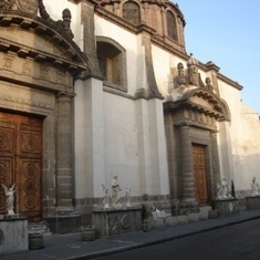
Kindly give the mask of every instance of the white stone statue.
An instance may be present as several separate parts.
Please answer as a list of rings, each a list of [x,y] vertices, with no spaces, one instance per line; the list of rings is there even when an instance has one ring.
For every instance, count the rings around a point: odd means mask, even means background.
[[[6,197],[6,204],[8,212],[8,215],[15,215],[15,213],[13,209],[14,209],[14,194],[16,190],[13,188],[15,188],[15,184],[13,184],[11,188],[8,189],[3,183],[2,186],[4,189]]]
[[[102,184],[103,189],[104,193],[104,200],[103,198],[104,209],[106,209],[110,208],[109,203],[110,198],[109,197],[109,189],[107,188]]]
[[[219,199],[228,198],[230,195],[230,190],[228,186],[228,182],[227,182],[226,178],[223,178],[221,184],[218,184],[217,187],[217,196]]]
[[[151,210],[152,215],[154,220],[159,218],[163,218],[167,217],[167,215],[165,211],[164,210],[160,210],[154,206],[153,206]]]
[[[125,200],[126,198],[126,207],[131,207],[131,190],[132,189],[128,188],[126,190]]]
[[[113,206],[120,206],[119,202],[120,198],[119,193],[121,190],[121,189],[118,183],[118,176],[116,175],[114,175],[112,181],[112,202]]]
[[[187,63],[188,69],[188,80],[190,84],[197,86],[199,85],[199,81],[198,66],[198,61],[194,58],[192,53],[191,52],[190,57]]]
[[[259,190],[259,186],[257,182],[256,181],[256,177],[253,177],[252,182],[250,185],[251,185],[252,192],[252,196],[256,196],[260,195]]]

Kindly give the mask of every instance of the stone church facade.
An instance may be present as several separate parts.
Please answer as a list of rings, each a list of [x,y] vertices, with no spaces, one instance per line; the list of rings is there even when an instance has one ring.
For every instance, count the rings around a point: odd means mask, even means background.
[[[209,205],[216,196],[216,186],[224,177],[233,182],[236,190],[236,195],[240,200],[250,193],[250,181],[255,176],[260,178],[259,161],[260,157],[259,116],[240,101],[242,86],[220,73],[220,68],[212,62],[204,64],[196,60],[192,54],[187,54],[185,47],[185,19],[177,4],[166,1],[56,0],[9,0],[0,2],[0,179],[7,187],[16,184],[15,212],[25,216],[32,222],[44,221],[54,232],[68,232],[76,230],[80,225],[90,223],[92,210],[103,206],[104,193],[102,185],[110,189],[113,176],[118,175],[123,205],[126,190],[130,188],[133,206],[148,205],[163,208],[175,215],[197,212],[203,207]],[[4,191],[0,190],[0,214],[6,213]]]

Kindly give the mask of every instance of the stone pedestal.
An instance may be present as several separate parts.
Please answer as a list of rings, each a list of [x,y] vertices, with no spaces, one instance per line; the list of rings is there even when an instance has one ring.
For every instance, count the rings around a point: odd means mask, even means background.
[[[252,196],[246,197],[246,209],[249,210],[255,210],[260,209],[260,195],[258,196]]]
[[[216,202],[216,208],[218,211],[219,216],[228,216],[236,214],[240,213],[239,212],[239,207],[238,200],[234,198],[229,198],[225,199],[218,199],[214,202]]]
[[[96,229],[96,234],[98,238],[102,238],[107,237],[119,235],[123,234],[142,230],[141,208],[128,208],[124,209],[117,209],[97,210],[93,210],[92,215],[93,224]]]
[[[58,215],[57,216],[45,217],[44,220],[46,222],[48,227],[52,233],[61,233],[59,234],[69,233],[77,231],[80,231],[81,223],[80,215],[78,214],[69,214],[71,215],[66,215],[62,216]]]
[[[7,216],[0,219],[0,255],[5,254],[16,253],[28,250],[28,231],[27,229],[28,223],[27,219],[19,217],[13,216]]]

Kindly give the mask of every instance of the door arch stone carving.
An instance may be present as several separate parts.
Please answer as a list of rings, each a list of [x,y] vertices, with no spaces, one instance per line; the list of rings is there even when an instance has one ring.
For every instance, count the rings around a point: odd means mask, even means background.
[[[182,97],[175,101],[169,101],[164,103],[164,110],[168,157],[171,195],[172,199],[181,201],[179,208],[181,214],[198,211],[199,203],[206,204],[214,197],[216,184],[220,179],[220,173],[218,153],[217,132],[218,134],[217,122],[230,120],[229,110],[226,104],[214,93],[204,89],[201,88],[185,92]],[[208,194],[199,195],[196,185],[196,177],[194,174],[194,162],[192,157],[193,153],[193,143],[204,148],[204,171],[207,173],[204,176],[203,185],[207,185],[202,192],[206,192]],[[204,197],[200,202],[200,196]]]
[[[0,83],[1,87],[0,102],[0,111],[9,111],[14,114],[21,113],[33,116],[39,116],[43,118],[42,149],[42,206],[43,216],[54,216],[56,213],[65,214],[73,212],[72,199],[72,180],[73,176],[71,159],[72,157],[72,131],[73,125],[72,116],[72,100],[74,96],[74,81],[82,73],[88,70],[88,59],[74,42],[62,25],[63,21],[57,23],[51,19],[46,17],[42,18],[36,16],[35,13],[25,9],[25,1],[19,0],[20,5],[19,9],[12,6],[4,8],[0,6]],[[62,144],[67,148],[66,152],[60,147]],[[62,191],[69,189],[66,194]],[[71,186],[66,185],[69,180]],[[66,171],[63,166],[66,164]],[[16,10],[8,9],[12,8]]]

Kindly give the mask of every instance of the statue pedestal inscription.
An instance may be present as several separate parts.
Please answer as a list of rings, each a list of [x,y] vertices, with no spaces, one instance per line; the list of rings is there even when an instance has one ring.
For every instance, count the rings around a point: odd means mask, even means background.
[[[27,229],[28,223],[27,219],[19,217],[15,215],[11,216],[3,216],[5,217],[0,219],[0,255],[5,254],[12,253],[16,253],[28,250],[28,233]]]
[[[119,209],[112,208],[105,210],[94,210],[92,213],[93,226],[94,225],[96,229],[96,234],[98,238],[102,238],[107,237],[119,235],[123,234],[142,230],[141,208],[121,208]]]
[[[255,210],[260,209],[260,195],[256,196],[250,196],[246,197],[246,209],[249,210]]]
[[[221,216],[228,216],[232,215],[237,214],[239,213],[239,209],[238,200],[234,198],[227,198],[225,199],[218,199],[214,202],[216,202],[216,207],[218,211],[220,217]]]

